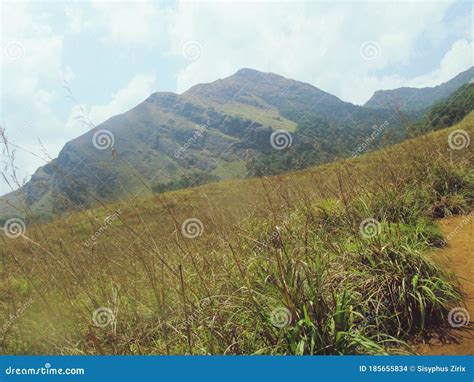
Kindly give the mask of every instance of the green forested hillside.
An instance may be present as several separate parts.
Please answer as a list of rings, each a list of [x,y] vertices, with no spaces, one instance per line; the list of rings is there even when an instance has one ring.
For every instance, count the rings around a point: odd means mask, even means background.
[[[451,126],[462,120],[468,114],[474,109],[474,83],[470,83],[462,86],[447,99],[439,102],[432,107],[426,114],[421,121],[409,127],[409,135],[414,136],[424,134],[428,132],[437,130]]]

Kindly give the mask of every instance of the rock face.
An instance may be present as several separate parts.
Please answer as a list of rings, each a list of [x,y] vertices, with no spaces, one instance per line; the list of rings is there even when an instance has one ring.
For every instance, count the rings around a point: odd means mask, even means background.
[[[156,182],[166,183],[195,171],[206,173],[209,180],[248,175],[248,157],[272,155],[276,152],[269,143],[273,131],[282,130],[291,132],[296,149],[284,155],[311,153],[311,163],[321,163],[349,154],[356,146],[373,132],[374,126],[389,121],[392,142],[403,139],[404,130],[398,115],[389,110],[373,108],[386,98],[387,91],[377,92],[364,108],[351,104],[308,84],[291,80],[275,74],[242,68],[232,76],[207,84],[196,85],[181,95],[170,93],[155,93],[143,102],[127,112],[113,117],[65,145],[57,159],[38,169],[29,182],[19,190],[0,198],[0,219],[18,215],[22,205],[27,205],[36,214],[47,216],[67,210],[87,208],[99,202],[106,202],[150,191],[142,183],[151,187]],[[444,95],[460,82],[470,80],[473,76],[471,70],[438,87],[426,89],[400,89],[387,92],[401,98],[413,91],[420,91],[419,103],[424,106]],[[379,142],[374,142],[374,150]]]
[[[392,109],[397,107],[404,111],[413,110],[425,110],[438,101],[448,98],[453,93],[460,87],[465,84],[470,82],[474,77],[474,66],[466,71],[461,73],[452,79],[444,83],[434,87],[420,88],[412,88],[406,87],[390,90],[379,90],[366,102],[364,106],[370,108],[385,108]]]

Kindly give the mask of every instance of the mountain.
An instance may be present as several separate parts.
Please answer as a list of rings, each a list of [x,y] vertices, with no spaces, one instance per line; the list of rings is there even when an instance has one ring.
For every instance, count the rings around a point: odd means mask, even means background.
[[[409,127],[409,135],[414,136],[424,134],[428,132],[433,131],[452,126],[460,121],[474,109],[474,83],[469,83],[462,86],[457,90],[448,98],[439,102],[432,106],[423,118],[417,123]]]
[[[143,102],[125,113],[113,117],[65,145],[56,159],[37,170],[28,183],[20,189],[0,199],[0,217],[17,216],[26,205],[36,215],[46,216],[72,209],[83,209],[99,203],[135,197],[145,193],[188,187],[215,180],[252,175],[268,175],[301,168],[356,154],[402,140],[405,134],[406,118],[410,119],[410,112],[402,118],[399,114],[387,109],[377,109],[353,105],[309,84],[250,69],[241,69],[232,76],[209,83],[196,85],[182,94],[166,93],[154,93]],[[276,147],[275,143],[284,143],[284,147]]]
[[[416,110],[425,110],[438,101],[448,98],[453,92],[463,85],[470,82],[474,77],[474,66],[459,74],[452,79],[435,87],[415,88],[406,87],[390,90],[382,90],[376,91],[372,97],[363,105],[368,108],[385,108],[392,109],[399,108],[403,111]]]
[[[472,294],[464,296],[459,288],[471,283],[473,243],[470,220],[473,203],[472,149],[449,150],[449,136],[460,130],[474,136],[474,112],[451,129],[438,131],[363,156],[273,177],[232,180],[130,201],[112,203],[81,213],[70,213],[54,217],[51,222],[6,230],[12,238],[0,233],[2,260],[0,319],[7,331],[3,336],[1,354],[37,354],[142,355],[146,354],[221,355],[282,355],[403,354],[418,351],[421,337],[436,342],[456,333],[446,318],[454,308],[472,304]],[[458,277],[443,267],[445,259],[466,271]],[[441,232],[436,218],[450,216]],[[463,342],[461,347],[468,355],[473,347]],[[458,321],[468,325],[467,314]],[[14,233],[25,233],[23,239]]]

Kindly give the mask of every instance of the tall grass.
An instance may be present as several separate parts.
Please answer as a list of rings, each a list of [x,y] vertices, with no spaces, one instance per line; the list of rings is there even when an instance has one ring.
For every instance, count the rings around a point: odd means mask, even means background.
[[[376,153],[279,177],[229,181],[188,190],[172,192],[145,199],[129,200],[95,209],[60,216],[50,223],[30,224],[24,236],[13,240],[1,235],[1,256],[0,313],[4,322],[0,344],[3,353],[28,354],[377,354],[410,352],[409,344],[418,338],[435,335],[446,329],[448,310],[461,304],[462,297],[454,277],[432,262],[428,253],[444,243],[434,218],[468,212],[472,207],[472,150],[450,151],[447,145],[447,131],[441,131]],[[203,228],[201,235],[191,238],[183,234],[182,223],[189,218],[199,219]],[[103,326],[92,320],[95,311],[103,307],[112,319]],[[115,213],[117,217],[104,231],[104,218]],[[102,232],[91,246],[84,243],[98,231]],[[373,223],[366,231],[360,224],[368,219]],[[468,121],[462,128],[473,133]]]

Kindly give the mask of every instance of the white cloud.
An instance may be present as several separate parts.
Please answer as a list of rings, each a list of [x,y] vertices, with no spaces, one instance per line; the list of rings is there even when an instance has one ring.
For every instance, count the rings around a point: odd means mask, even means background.
[[[391,86],[393,78],[373,74],[388,67],[405,65],[418,54],[417,50],[420,36],[435,30],[438,38],[447,33],[447,28],[439,32],[442,18],[451,2],[415,3],[394,4],[388,3],[274,3],[270,4],[254,3],[239,4],[233,3],[217,4],[213,3],[181,4],[174,15],[172,34],[174,54],[179,54],[181,46],[186,40],[197,40],[203,45],[202,58],[188,64],[178,75],[178,91],[184,91],[196,83],[207,82],[230,75],[242,67],[250,67],[264,71],[274,72],[292,78],[311,83],[348,101],[362,103],[381,87]],[[367,41],[374,41],[380,48],[375,59],[366,61],[360,54],[360,45]]]
[[[91,119],[97,123],[95,124],[101,123],[112,116],[123,113],[145,100],[154,90],[154,86],[156,79],[154,75],[136,75],[127,85],[125,88],[121,89],[112,95],[111,101],[106,105],[91,106],[90,113]]]
[[[362,81],[358,89],[354,93],[354,88],[349,89],[349,93],[343,93],[342,99],[351,99],[352,94],[360,94],[359,102],[363,103],[372,95],[374,90],[385,89],[393,89],[401,87],[431,87],[436,86],[451,79],[460,73],[468,69],[474,65],[474,61],[473,57],[474,47],[473,43],[466,40],[457,40],[451,47],[442,58],[438,66],[430,72],[422,75],[411,78],[399,75],[391,76],[369,76]]]
[[[1,93],[1,124],[7,128],[7,133],[11,141],[25,150],[18,149],[17,156],[17,165],[23,174],[32,174],[38,166],[45,163],[38,157],[27,152],[32,152],[43,158],[36,138],[41,136],[47,150],[56,154],[58,149],[64,144],[65,135],[62,129],[63,124],[55,109],[59,96],[55,89],[61,86],[62,80],[74,76],[70,68],[62,62],[63,40],[61,35],[54,34],[49,26],[37,20],[42,17],[33,13],[26,3],[3,3],[2,8],[2,46],[1,67],[2,72]],[[4,183],[0,180],[0,194],[9,191]],[[2,154],[1,161],[6,160]],[[12,46],[14,50],[9,51]]]
[[[113,116],[124,113],[146,99],[150,94],[154,92],[156,79],[154,75],[144,75],[140,74],[133,77],[125,87],[112,94],[110,101],[106,104],[102,105],[75,105],[71,113],[67,126],[78,128],[83,125],[78,118],[82,117],[87,117],[94,125],[98,125]],[[85,111],[86,116],[82,115]]]
[[[406,86],[420,87],[435,86],[449,80],[461,72],[468,69],[474,65],[474,45],[472,41],[462,39],[455,42],[444,56],[441,61],[438,68],[426,75],[420,76],[409,81]]]
[[[68,20],[68,24],[71,32],[76,33],[80,33],[83,29],[86,23],[84,19],[84,14],[82,8],[76,4],[74,5],[69,5],[66,7],[64,12]]]
[[[96,10],[98,18],[97,22],[107,30],[107,34],[103,39],[104,42],[110,42],[120,44],[137,44],[149,46],[156,46],[157,42],[163,38],[167,25],[168,12],[165,8],[151,2],[139,1],[113,2],[98,1],[90,2]]]

